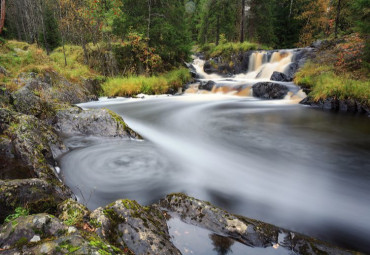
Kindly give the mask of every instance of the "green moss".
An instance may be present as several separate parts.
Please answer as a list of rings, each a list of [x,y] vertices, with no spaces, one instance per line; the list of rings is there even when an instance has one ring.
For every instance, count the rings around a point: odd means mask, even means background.
[[[27,245],[28,241],[29,240],[25,237],[21,237],[15,244],[15,246],[20,248],[25,245]]]

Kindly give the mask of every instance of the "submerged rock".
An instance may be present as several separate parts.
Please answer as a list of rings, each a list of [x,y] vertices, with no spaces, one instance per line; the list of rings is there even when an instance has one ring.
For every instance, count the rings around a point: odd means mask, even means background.
[[[63,134],[70,135],[89,135],[107,137],[126,137],[141,138],[138,134],[128,127],[121,117],[113,112],[107,109],[103,109],[83,110],[78,107],[70,107],[70,108],[59,110],[56,115],[54,121],[56,130]]]
[[[261,82],[252,86],[253,92],[253,96],[256,97],[264,99],[282,99],[288,94],[289,90],[287,86],[276,83],[268,82]]]
[[[98,235],[103,238],[118,245],[122,248],[128,247],[131,250],[136,254],[181,254],[179,250],[171,243],[166,220],[157,206],[143,207],[139,205],[136,201],[126,200],[119,200],[103,208],[99,208],[94,211],[90,217],[101,225],[97,230]]]
[[[159,202],[162,208],[178,215],[181,220],[189,224],[192,224],[207,229],[217,234],[231,238],[252,247],[277,247],[281,246],[296,253],[306,255],[327,254],[344,255],[355,254],[352,252],[346,251],[323,242],[262,222],[241,216],[234,215],[212,205],[208,202],[189,197],[184,194],[171,194]]]

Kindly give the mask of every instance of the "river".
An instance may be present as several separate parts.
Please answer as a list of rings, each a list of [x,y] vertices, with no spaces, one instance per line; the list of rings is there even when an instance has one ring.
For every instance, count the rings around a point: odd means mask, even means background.
[[[121,198],[133,199],[145,205],[155,202],[170,193],[181,192],[212,203],[234,213],[261,220],[285,228],[329,241],[338,245],[370,253],[370,121],[368,117],[327,112],[294,103],[290,100],[260,100],[254,98],[220,94],[187,94],[180,96],[164,96],[129,99],[123,98],[107,99],[79,105],[84,108],[107,108],[121,115],[130,127],[142,135],[144,140],[125,140],[82,137],[72,137],[65,142],[73,150],[60,159],[63,180],[91,210]]]

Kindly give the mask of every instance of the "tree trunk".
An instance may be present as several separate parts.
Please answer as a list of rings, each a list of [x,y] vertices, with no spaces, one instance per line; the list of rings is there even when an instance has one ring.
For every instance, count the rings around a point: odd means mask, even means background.
[[[293,0],[291,0],[290,4],[289,17],[290,20],[292,12]]]
[[[5,0],[1,0],[1,12],[0,27],[0,35],[2,31],[4,26],[5,20],[5,13],[6,15],[5,6],[6,2]]]
[[[337,38],[338,34],[338,30],[340,18],[341,6],[341,0],[338,0],[337,9],[336,17],[335,28],[335,38]]]
[[[240,42],[242,43],[244,42],[245,28],[245,0],[242,0],[242,9],[241,18],[240,35]]]

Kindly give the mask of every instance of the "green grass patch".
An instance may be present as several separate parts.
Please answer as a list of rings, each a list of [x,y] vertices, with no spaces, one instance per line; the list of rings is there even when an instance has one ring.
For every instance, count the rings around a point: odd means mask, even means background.
[[[220,56],[227,59],[230,59],[233,54],[241,52],[245,52],[251,50],[265,50],[269,49],[269,47],[255,43],[245,41],[245,42],[242,43],[238,42],[225,42],[221,43],[217,46],[213,43],[206,44],[201,46],[200,49],[203,53],[204,52],[207,58],[211,58],[215,57]]]
[[[20,73],[34,72],[35,73],[41,74],[46,71],[50,72],[55,71],[59,73],[70,81],[77,83],[87,78],[94,78],[98,76],[96,72],[83,63],[83,49],[79,46],[74,46],[66,45],[65,48],[67,60],[67,67],[65,64],[64,56],[62,47],[57,48],[49,57],[44,50],[40,48],[35,44],[31,44],[11,40],[0,46],[0,65],[4,67],[9,73],[6,75],[0,74],[0,82],[3,82],[10,91],[16,90],[20,87],[13,82],[18,77]]]
[[[170,89],[174,89],[175,91],[190,80],[191,76],[187,68],[182,68],[161,75],[148,77],[144,76],[119,77],[109,78],[103,85],[104,95],[112,97],[117,96],[133,96],[142,93],[151,95],[156,94],[163,94],[167,93]]]
[[[321,65],[309,62],[296,74],[295,83],[300,86],[311,89],[311,91],[309,95],[316,101],[322,100],[330,97],[340,99],[353,99],[362,103],[370,107],[370,82],[368,79],[360,80],[356,80],[351,77],[349,73],[334,73],[334,67],[329,65]]]

